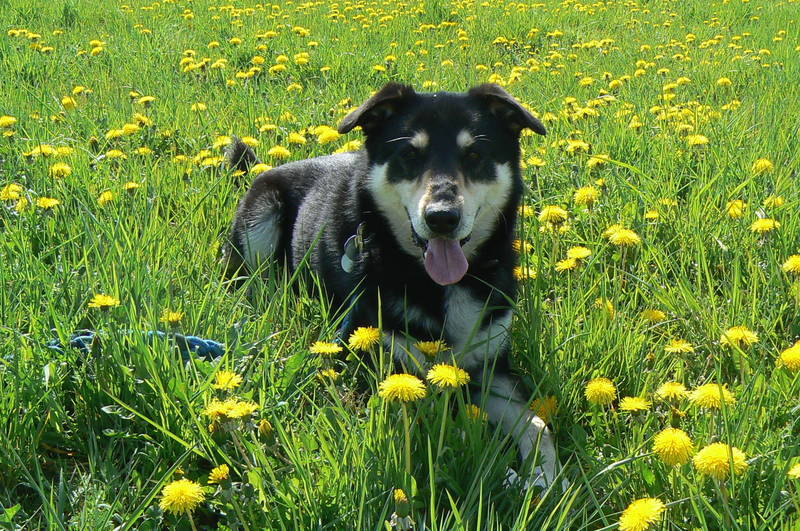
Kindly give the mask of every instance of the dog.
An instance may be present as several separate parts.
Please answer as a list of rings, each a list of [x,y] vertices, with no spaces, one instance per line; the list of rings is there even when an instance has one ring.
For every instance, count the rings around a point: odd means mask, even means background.
[[[283,261],[294,270],[307,260],[336,307],[348,307],[345,329],[382,324],[385,344],[399,365],[423,375],[432,362],[414,346],[417,341],[443,339],[453,350],[448,354],[482,386],[473,399],[484,407],[490,421],[516,442],[523,461],[539,452],[532,484],[546,487],[554,482],[559,468],[552,436],[544,422],[532,413],[509,366],[509,331],[517,286],[513,271],[518,259],[512,245],[524,185],[521,177],[519,137],[525,127],[545,136],[545,126],[498,84],[483,84],[463,93],[419,93],[409,86],[390,82],[342,120],[338,130],[342,135],[360,126],[366,139],[361,150],[287,163],[258,175],[239,204],[225,253],[230,276],[253,272],[274,261]],[[245,171],[258,161],[254,151],[237,139],[227,153],[233,167]]]

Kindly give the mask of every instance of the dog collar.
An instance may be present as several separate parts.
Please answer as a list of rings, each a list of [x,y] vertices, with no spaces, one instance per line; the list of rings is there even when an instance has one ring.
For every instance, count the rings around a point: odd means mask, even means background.
[[[341,259],[341,268],[347,273],[351,273],[354,269],[359,257],[363,251],[364,245],[364,239],[363,235],[364,231],[364,221],[358,225],[358,226],[355,234],[351,235],[346,241],[343,247],[343,253]]]

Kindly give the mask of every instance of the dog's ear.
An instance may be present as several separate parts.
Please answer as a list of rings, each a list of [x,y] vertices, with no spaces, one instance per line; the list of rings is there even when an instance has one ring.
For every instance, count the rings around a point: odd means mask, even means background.
[[[486,83],[469,90],[468,94],[479,99],[484,101],[488,104],[490,111],[503,118],[514,131],[518,133],[524,128],[528,128],[541,135],[546,135],[546,130],[542,122],[524,107],[499,85],[491,83]]]
[[[365,134],[369,134],[372,129],[390,116],[405,102],[416,94],[413,88],[407,85],[391,82],[386,85],[359,107],[344,118],[337,129],[340,134],[347,133],[357,126],[361,126]]]

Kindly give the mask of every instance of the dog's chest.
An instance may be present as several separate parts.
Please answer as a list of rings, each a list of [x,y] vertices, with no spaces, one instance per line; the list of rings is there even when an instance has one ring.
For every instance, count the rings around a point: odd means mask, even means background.
[[[511,309],[497,312],[487,304],[487,301],[476,297],[466,288],[451,285],[445,291],[440,319],[443,326],[442,334],[460,366],[467,370],[476,370],[482,368],[485,359],[492,360],[502,352],[508,340],[511,321]],[[408,316],[416,320],[428,320],[428,324],[438,320],[427,317],[417,309],[409,308]]]

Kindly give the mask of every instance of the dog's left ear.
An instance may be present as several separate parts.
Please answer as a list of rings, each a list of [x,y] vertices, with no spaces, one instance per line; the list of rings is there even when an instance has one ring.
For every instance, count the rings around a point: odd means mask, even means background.
[[[346,116],[339,125],[338,132],[343,135],[357,126],[361,126],[365,133],[368,134],[383,121],[396,112],[400,105],[416,94],[413,88],[407,85],[391,82],[386,85],[379,91],[359,107]]]
[[[524,128],[528,128],[541,135],[546,135],[546,130],[543,124],[498,84],[488,83],[473,88],[469,90],[468,95],[484,100],[488,105],[491,111],[504,119],[513,130],[518,133]]]

